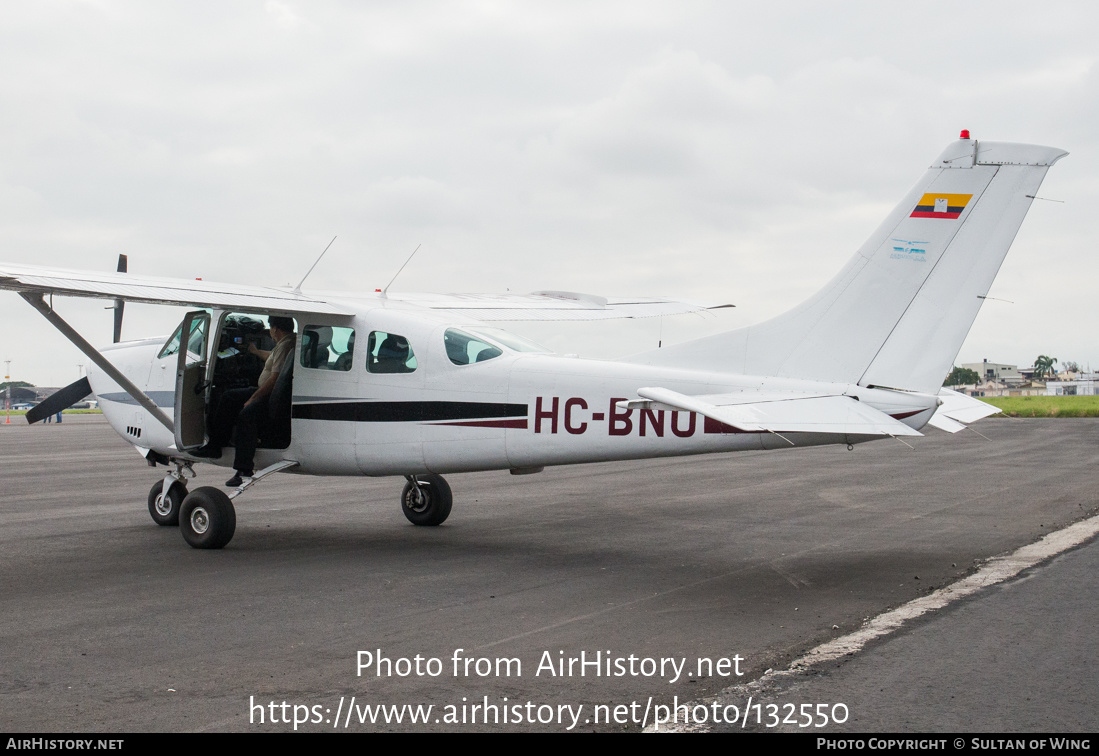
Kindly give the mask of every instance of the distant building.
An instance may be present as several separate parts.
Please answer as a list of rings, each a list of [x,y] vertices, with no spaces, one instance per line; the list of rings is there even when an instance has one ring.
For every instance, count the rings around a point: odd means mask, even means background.
[[[10,397],[13,408],[16,403],[25,404],[36,405],[54,393],[60,390],[60,387],[11,387],[11,393]],[[8,400],[7,388],[0,395],[0,406]]]
[[[1097,395],[1096,387],[1097,381],[1093,379],[1083,379],[1085,380],[1065,381],[1051,381],[1046,383],[1046,396],[1093,396]]]
[[[35,387],[13,387],[10,388],[10,398],[13,408],[16,403],[30,403],[35,404],[40,400]],[[8,390],[6,387],[3,392],[0,392],[0,401],[6,401],[8,398]]]
[[[990,381],[971,388],[967,387],[962,392],[974,397],[1003,397],[1036,396],[1044,395],[1046,391],[1045,385],[1040,383],[1010,386],[1001,382]]]
[[[1012,386],[1022,385],[1024,379],[1017,365],[990,362],[986,359],[979,363],[965,363],[961,367],[975,371],[980,376],[981,382],[997,382]]]

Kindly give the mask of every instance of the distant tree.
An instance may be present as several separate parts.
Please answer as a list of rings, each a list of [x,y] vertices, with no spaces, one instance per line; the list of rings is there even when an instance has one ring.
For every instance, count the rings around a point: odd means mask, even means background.
[[[944,382],[943,386],[970,385],[976,385],[980,380],[979,374],[974,370],[955,366]]]
[[[1041,379],[1046,377],[1055,373],[1054,368],[1054,364],[1058,361],[1057,358],[1050,357],[1046,355],[1039,355],[1034,362],[1034,372],[1035,378]]]
[[[1073,361],[1062,361],[1062,365],[1063,371],[1068,372],[1072,372],[1077,373],[1082,372],[1077,362]]]

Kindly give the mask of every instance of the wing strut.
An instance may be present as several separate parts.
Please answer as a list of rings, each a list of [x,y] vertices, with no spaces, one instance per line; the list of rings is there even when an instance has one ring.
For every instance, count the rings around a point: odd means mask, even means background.
[[[72,343],[121,387],[159,422],[174,434],[174,422],[151,399],[117,369],[99,352],[54,311],[45,301],[41,293],[20,292],[20,296],[39,312]]]

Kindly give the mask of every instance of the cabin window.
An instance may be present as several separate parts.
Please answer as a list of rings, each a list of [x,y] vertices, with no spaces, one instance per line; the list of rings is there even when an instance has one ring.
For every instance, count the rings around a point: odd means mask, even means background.
[[[399,335],[377,331],[372,331],[368,340],[367,370],[372,373],[411,373],[417,369],[417,360],[407,338]]]
[[[447,329],[444,334],[444,342],[447,354],[451,362],[457,365],[463,365],[490,360],[501,355],[503,351],[498,347],[471,334],[457,329]]]
[[[205,351],[207,318],[197,317],[191,321],[190,334],[187,345],[187,352],[198,355],[204,355]],[[179,353],[180,337],[183,324],[181,323],[158,355],[159,359]]]
[[[303,367],[314,369],[338,371],[350,371],[353,363],[355,332],[349,327],[306,325],[301,334],[301,343],[300,362]]]

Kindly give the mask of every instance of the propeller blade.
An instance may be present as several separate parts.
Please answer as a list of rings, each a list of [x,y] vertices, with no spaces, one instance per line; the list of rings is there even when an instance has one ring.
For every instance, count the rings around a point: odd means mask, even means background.
[[[124,301],[117,298],[114,302],[114,327],[113,340],[115,344],[121,342],[121,333],[124,309]],[[126,254],[119,254],[117,266],[117,272],[123,273],[127,272],[128,264],[128,259]]]
[[[89,380],[85,377],[51,395],[26,413],[27,423],[32,424],[61,411],[80,401],[92,393]]]

